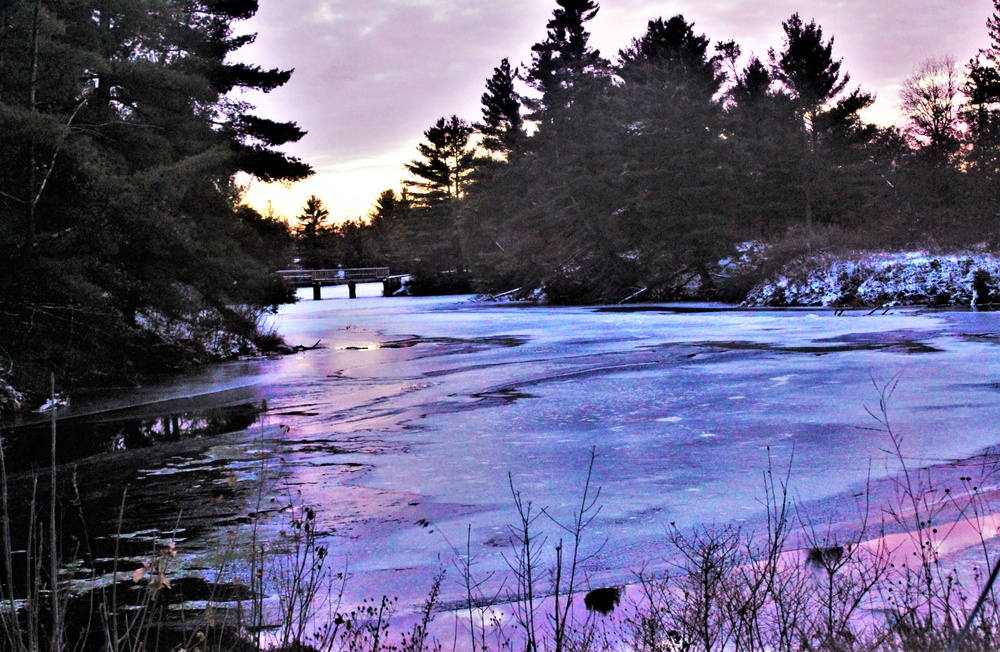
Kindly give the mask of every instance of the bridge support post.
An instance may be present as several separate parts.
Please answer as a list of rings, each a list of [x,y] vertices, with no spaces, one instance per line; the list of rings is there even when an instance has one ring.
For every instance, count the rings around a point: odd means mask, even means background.
[[[352,282],[348,282],[349,295],[349,299],[353,299],[357,298],[356,287],[356,283]]]
[[[383,285],[383,296],[388,297],[393,297],[402,287],[402,281],[400,276],[394,277],[387,277],[382,281]]]
[[[313,300],[321,300],[321,284],[318,282],[313,282],[312,284],[313,296]]]

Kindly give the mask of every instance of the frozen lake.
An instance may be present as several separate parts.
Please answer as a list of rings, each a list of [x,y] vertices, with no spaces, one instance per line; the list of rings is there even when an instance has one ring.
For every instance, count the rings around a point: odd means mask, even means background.
[[[305,300],[282,309],[272,322],[291,344],[323,346],[279,359],[221,365],[127,395],[96,397],[73,404],[77,416],[127,405],[154,412],[168,400],[216,405],[267,399],[266,423],[291,428],[278,446],[282,491],[317,509],[327,543],[352,576],[347,591],[363,596],[396,595],[405,604],[422,600],[438,567],[451,567],[455,547],[464,550],[468,533],[480,573],[503,568],[508,526],[516,518],[508,478],[537,507],[567,518],[580,498],[591,448],[597,452],[593,483],[600,486],[602,510],[587,534],[587,546],[607,543],[587,568],[593,585],[627,582],[640,566],[659,563],[667,526],[742,520],[752,524],[761,515],[762,477],[770,460],[782,473],[789,464],[794,497],[806,503],[863,489],[867,476],[881,477],[895,468],[888,438],[865,411],[878,405],[877,385],[900,379],[889,413],[904,439],[906,461],[915,467],[965,457],[1000,440],[996,424],[1000,394],[1000,313],[893,310],[887,314],[814,310],[745,311],[713,306],[546,307],[475,304],[465,297],[385,299],[376,285],[359,287],[359,299],[347,300],[345,288],[324,288],[324,301]],[[223,455],[205,446],[163,459],[149,453],[133,481],[130,496],[171,469],[173,507],[181,508],[206,481],[194,472],[205,466],[225,475],[225,459],[213,466],[193,462]],[[461,593],[455,576],[443,585],[446,602]]]

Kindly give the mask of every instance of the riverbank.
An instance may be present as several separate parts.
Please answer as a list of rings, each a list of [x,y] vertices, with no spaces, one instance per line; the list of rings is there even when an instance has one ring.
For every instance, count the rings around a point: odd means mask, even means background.
[[[890,253],[866,252],[850,255],[816,255],[794,260],[782,268],[780,272],[752,288],[742,304],[748,306],[790,307],[795,306],[825,306],[841,308],[910,305],[948,307],[1000,305],[1000,260],[991,253],[965,253],[936,255],[926,251]]]
[[[936,254],[925,250],[889,252],[858,251],[841,253],[806,253],[785,258],[787,254],[772,258],[772,249],[759,243],[743,243],[732,257],[722,260],[705,274],[693,273],[683,278],[680,285],[667,288],[644,287],[623,296],[619,304],[654,301],[657,296],[668,295],[674,300],[701,301],[720,298],[732,305],[746,307],[785,307],[884,308],[894,306],[965,307],[1000,304],[1000,259],[986,250]],[[496,293],[478,295],[477,300],[489,303],[511,303],[548,304],[550,299],[544,288],[523,287]]]
[[[985,307],[1000,303],[1000,259],[986,251],[935,254],[928,251],[822,253],[792,256],[788,261],[768,247],[755,243],[744,243],[732,258],[724,259],[706,276],[691,274],[685,283],[668,291],[645,288],[628,292],[619,303],[627,304],[650,301],[663,294],[693,302],[721,296],[735,307],[784,307],[885,308],[894,306]],[[142,348],[143,361],[124,363],[129,373],[114,376],[119,384],[124,377],[134,384],[139,382],[143,373],[182,370],[189,367],[280,353],[294,353],[316,342],[296,342],[296,346],[288,346],[273,325],[273,316],[264,311],[250,311],[241,317],[240,328],[222,329],[218,318],[201,325],[187,320],[146,317],[140,321],[141,336],[150,342]],[[16,379],[0,370],[0,415],[37,409],[49,398],[38,377]],[[481,295],[476,300],[486,303],[520,303],[548,305],[548,296],[543,288],[518,288],[495,294]],[[84,374],[72,371],[68,387],[57,379],[61,393],[108,382],[108,371],[100,369]],[[706,278],[714,283],[710,288],[704,285]]]

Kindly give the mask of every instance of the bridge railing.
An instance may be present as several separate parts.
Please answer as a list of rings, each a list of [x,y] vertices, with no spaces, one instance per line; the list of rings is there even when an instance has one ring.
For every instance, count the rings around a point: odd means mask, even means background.
[[[305,270],[280,270],[276,272],[286,283],[296,286],[307,286],[315,283],[328,284],[342,284],[375,281],[382,281],[390,276],[390,271],[388,267],[375,267],[371,268],[329,269]]]

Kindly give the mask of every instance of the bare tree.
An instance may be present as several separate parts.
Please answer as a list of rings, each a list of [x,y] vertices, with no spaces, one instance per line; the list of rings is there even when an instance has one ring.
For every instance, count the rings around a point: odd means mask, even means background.
[[[962,79],[952,57],[946,56],[938,59],[929,59],[922,63],[912,75],[903,81],[900,91],[900,107],[907,120],[905,132],[912,146],[926,154],[936,164],[946,163],[958,147],[958,108],[961,101]]]

